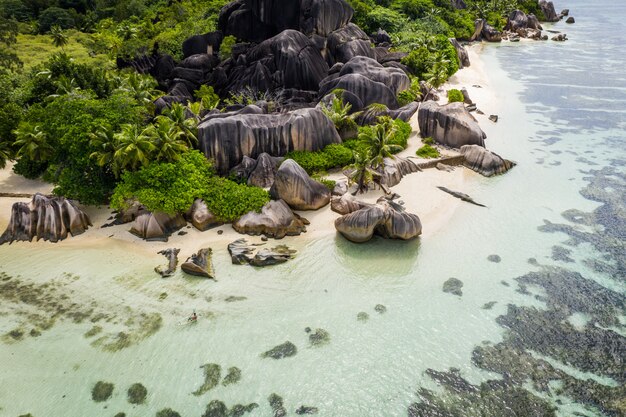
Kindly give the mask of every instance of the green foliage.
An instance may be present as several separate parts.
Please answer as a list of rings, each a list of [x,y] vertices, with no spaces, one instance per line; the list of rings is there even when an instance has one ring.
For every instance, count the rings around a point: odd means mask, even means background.
[[[319,172],[324,172],[330,169],[346,166],[352,162],[353,158],[353,151],[340,144],[332,144],[325,147],[323,150],[315,152],[301,151],[293,151],[288,153],[285,157],[287,159],[292,159],[298,163],[309,175]]]
[[[423,138],[422,141],[423,144],[433,145],[435,142],[433,138],[431,137],[425,137],[427,138]]]
[[[415,44],[416,48],[411,51],[402,61],[419,80],[430,81],[432,86],[436,88],[442,84],[459,69],[459,63],[457,54],[454,47],[445,36],[439,35],[417,39]]]
[[[71,13],[67,10],[57,7],[49,7],[40,14],[38,21],[39,33],[45,33],[51,30],[52,26],[56,25],[63,29],[75,27],[75,21]]]
[[[421,91],[419,83],[419,79],[415,77],[411,77],[411,84],[408,90],[399,91],[397,99],[400,106],[404,106],[412,102],[418,101],[421,97]]]
[[[425,144],[417,150],[416,153],[417,156],[423,158],[429,159],[434,158],[438,158],[440,155],[439,151],[435,148],[428,144]]]
[[[463,102],[464,98],[463,94],[460,90],[456,89],[451,89],[447,91],[447,95],[448,101],[449,103],[456,102]]]
[[[355,114],[351,115],[350,111],[352,107],[350,103],[344,103],[342,96],[343,90],[334,90],[331,102],[327,105],[322,105],[321,108],[322,112],[332,121],[339,133],[353,130],[357,131],[357,125],[354,119]]]
[[[405,148],[402,145],[406,146],[406,139],[408,139],[408,135],[405,136],[406,130],[405,126],[395,123],[390,117],[379,117],[379,123],[373,126],[365,126],[359,130],[358,140],[365,143],[368,151],[367,155],[370,165],[373,169],[377,169],[383,165],[383,159],[399,152]],[[403,133],[398,134],[399,128],[403,129]],[[408,131],[409,135],[411,130],[409,125]]]
[[[269,200],[269,195],[265,190],[236,183],[227,179],[215,176],[212,166],[199,151],[191,151],[184,154],[178,161],[171,163],[162,163],[154,162],[135,172],[127,172],[123,174],[122,180],[117,186],[111,200],[111,207],[116,208],[124,208],[135,199],[141,202],[148,210],[165,212],[171,214],[184,212],[190,208],[195,198],[200,198],[204,199],[210,211],[216,215],[220,221],[228,222],[233,221],[249,211],[259,211]]]
[[[51,27],[50,32],[51,37],[52,35],[53,44],[55,47],[59,47],[63,49],[68,43],[68,37],[61,27],[55,24]]]
[[[336,181],[323,177],[321,173],[318,173],[312,176],[313,179],[319,182],[327,187],[331,192],[333,191],[336,184]]]
[[[16,21],[12,19],[7,19],[3,17],[0,17],[0,74],[21,68],[23,64],[13,49],[16,42],[18,29]]]
[[[364,30],[369,33],[374,33],[380,28],[389,32],[394,32],[399,29],[400,29],[406,18],[405,16],[398,12],[381,6],[375,6],[367,15],[364,22],[365,24]]]
[[[210,110],[216,109],[220,102],[220,98],[215,92],[212,86],[202,85],[199,89],[194,91],[196,98],[199,99],[202,104],[203,109]]]
[[[235,36],[230,35],[224,37],[220,46],[219,52],[219,56],[220,60],[224,60],[231,57],[232,53],[232,48],[237,42],[237,40]]]
[[[158,211],[173,214],[185,211],[190,208],[195,198],[200,197],[207,188],[207,180],[213,173],[212,166],[200,152],[194,151],[184,154],[178,161],[171,163],[162,163],[154,162],[135,172],[125,172],[122,176],[122,180],[115,188],[111,201],[111,207],[118,209],[124,208],[135,199],[142,203],[149,211]]]

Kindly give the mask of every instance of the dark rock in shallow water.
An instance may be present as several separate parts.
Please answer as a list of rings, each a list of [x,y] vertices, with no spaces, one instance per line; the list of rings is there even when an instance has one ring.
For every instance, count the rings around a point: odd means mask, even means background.
[[[463,165],[483,175],[488,177],[505,173],[516,165],[514,162],[504,159],[497,154],[477,145],[463,145],[460,150],[461,154],[465,157]]]
[[[294,255],[297,251],[291,249],[285,245],[279,245],[270,249],[266,248],[259,249],[255,255],[250,261],[250,265],[260,267],[274,265],[286,262],[290,259],[292,259]]]
[[[316,346],[316,347],[324,345],[330,342],[330,334],[326,330],[319,328],[314,332],[309,334],[309,341],[312,346]]]
[[[551,38],[552,41],[562,42],[568,40],[568,39],[566,34],[561,33],[556,35]]]
[[[159,266],[155,267],[155,271],[163,277],[163,278],[172,276],[174,273],[178,264],[178,255],[181,249],[172,248],[159,251],[158,254],[162,254],[168,259],[168,263],[167,267],[163,266]]]
[[[275,199],[282,199],[292,208],[298,210],[316,210],[326,205],[330,202],[330,192],[326,186],[312,179],[300,165],[293,160],[289,159],[282,163],[275,176],[275,180],[270,190],[271,196]]]
[[[208,119],[201,122],[198,128],[198,136],[200,144],[200,150],[210,159],[214,160],[216,169],[219,173],[224,174],[241,162],[244,156],[256,158],[264,152],[277,156],[281,156],[293,150],[308,151],[317,151],[332,143],[340,143],[341,139],[334,125],[321,110],[313,108],[306,108],[287,113],[275,114],[239,114],[223,118]]]
[[[538,3],[545,17],[547,22],[556,22],[560,20],[559,17],[556,12],[554,5],[552,1],[540,0],[539,1]]]
[[[368,320],[369,319],[369,315],[365,312],[359,312],[357,315],[357,320],[359,321],[363,321],[363,322]]]
[[[253,256],[254,248],[250,247],[246,239],[238,239],[228,245],[228,250],[233,264],[237,264],[241,265],[248,264],[252,260]]]
[[[128,402],[131,404],[143,404],[145,401],[148,393],[146,388],[140,383],[135,383],[129,387],[127,392]]]
[[[282,397],[274,393],[273,393],[268,397],[268,401],[270,405],[270,406],[274,412],[274,417],[283,417],[287,415],[287,412],[284,406]]]
[[[197,389],[192,395],[199,396],[205,393],[214,388],[218,385],[221,378],[221,365],[211,363],[203,365],[200,368],[204,370],[204,384]]]
[[[100,381],[98,381],[92,389],[91,393],[93,401],[98,402],[103,402],[109,399],[112,394],[115,386],[111,383]]]
[[[501,258],[500,256],[496,254],[492,254],[487,257],[488,261],[492,262],[497,263],[501,262]]]
[[[467,194],[451,190],[445,187],[439,186],[437,187],[439,189],[453,196],[462,200],[481,207],[487,207],[484,205],[476,202],[468,195]]]
[[[239,233],[254,235],[264,235],[275,238],[280,239],[286,236],[297,236],[306,231],[305,223],[300,216],[292,212],[288,205],[282,200],[271,201],[264,205],[260,213],[254,212],[250,212],[244,215],[233,223],[233,228]]]
[[[496,303],[497,305],[497,301],[492,301],[485,303],[481,308],[485,310],[491,310]]]
[[[131,226],[130,232],[139,237],[148,241],[167,241],[169,236],[187,224],[182,215],[178,214],[172,216],[165,213],[158,212],[154,213],[149,212],[145,212],[137,216],[137,217]]]
[[[441,106],[433,101],[429,101],[422,104],[418,112],[418,121],[420,129],[420,133],[422,137],[432,137],[435,141],[454,148],[459,148],[464,145],[478,145],[484,147],[484,140],[487,135],[483,132],[475,118],[466,110],[463,103],[452,103]]]
[[[443,292],[448,293],[455,294],[453,295],[461,296],[463,295],[462,291],[463,283],[459,279],[453,278],[449,278],[451,279],[446,280],[443,285]]]
[[[263,353],[261,357],[265,358],[280,359],[293,356],[297,354],[297,349],[295,345],[288,341],[271,349]]]
[[[84,233],[92,225],[88,216],[71,201],[61,197],[47,197],[38,193],[32,197],[31,203],[20,202],[14,203],[11,210],[11,216],[8,226],[0,238],[0,245],[8,242],[19,241],[30,241],[34,238],[48,240],[52,242],[57,242],[66,238],[70,235],[74,236]]]
[[[241,374],[242,374],[240,369],[236,367],[232,367],[228,368],[227,374],[224,378],[221,385],[226,386],[237,383],[241,378]]]
[[[186,273],[191,275],[215,279],[215,273],[212,262],[212,249],[208,248],[201,249],[190,257],[181,265],[181,269]]]
[[[295,411],[297,415],[313,414],[317,414],[319,410],[315,407],[311,407],[302,405]]]
[[[161,410],[156,413],[156,417],[181,417],[181,415],[179,413],[175,411],[170,408],[166,408]]]
[[[377,313],[382,314],[386,312],[387,310],[386,306],[385,306],[381,304],[377,304],[374,308],[374,309]]]

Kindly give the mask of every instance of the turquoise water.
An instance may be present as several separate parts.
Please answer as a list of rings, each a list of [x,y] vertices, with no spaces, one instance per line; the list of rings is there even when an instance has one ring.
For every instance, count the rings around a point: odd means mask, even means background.
[[[556,24],[554,29],[567,31],[570,41],[488,45],[482,54],[492,85],[501,98],[498,124],[485,124],[488,147],[519,164],[504,176],[467,182],[463,190],[489,208],[462,205],[439,234],[413,242],[376,241],[358,246],[333,235],[313,241],[295,238],[284,241],[300,250],[296,260],[263,271],[231,264],[225,247],[213,247],[219,282],[184,278],[180,273],[164,281],[151,270],[164,259],[130,244],[114,243],[106,246],[16,245],[0,247],[0,311],[0,335],[17,329],[25,335],[4,336],[0,342],[0,416],[113,416],[122,411],[128,416],[151,416],[168,406],[184,416],[202,416],[209,401],[220,400],[227,405],[259,403],[249,416],[274,416],[267,397],[274,392],[282,397],[289,416],[301,405],[317,407],[319,416],[498,415],[515,415],[502,410],[523,410],[516,415],[545,415],[532,405],[541,402],[556,407],[556,415],[617,416],[623,410],[626,349],[626,131],[626,57],[621,52],[626,6],[605,0],[593,3],[573,0],[567,4],[578,21],[575,25]],[[191,394],[204,383],[202,364],[220,364],[223,377],[230,366],[240,368],[243,377],[236,384],[218,386],[199,396]],[[297,355],[277,361],[259,355],[287,340],[297,346]],[[138,381],[149,389],[145,405],[128,404],[125,390]],[[100,380],[115,384],[111,399],[96,404],[91,398],[91,388]],[[331,341],[321,346],[310,345],[305,327],[326,329]],[[461,297],[441,291],[443,283],[453,276],[464,283]],[[194,308],[202,318],[196,326],[177,325]],[[482,386],[482,398],[471,388],[491,379],[502,383]],[[502,348],[486,359],[481,353],[497,344]],[[84,334],[97,325],[103,330],[92,337]],[[369,320],[357,321],[358,312],[367,312]],[[501,257],[499,264],[486,259],[493,253]],[[536,371],[547,362],[553,371]],[[387,307],[383,314],[374,310],[377,304]],[[586,380],[596,381],[593,395]],[[452,367],[460,371],[437,377]],[[519,363],[503,352],[514,351]],[[415,403],[429,404],[430,409],[415,407]]]

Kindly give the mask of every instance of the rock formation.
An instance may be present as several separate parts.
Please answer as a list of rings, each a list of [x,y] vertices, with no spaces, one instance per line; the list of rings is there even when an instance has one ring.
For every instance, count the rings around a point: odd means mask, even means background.
[[[280,157],[273,157],[264,152],[260,154],[256,160],[250,157],[244,156],[241,163],[233,168],[231,171],[238,178],[242,179],[249,185],[264,188],[269,188],[273,184],[278,167],[284,158]]]
[[[275,238],[280,239],[286,236],[295,236],[307,231],[306,228],[307,221],[291,211],[288,205],[282,200],[268,202],[259,213],[253,211],[246,214],[233,223],[233,228],[239,233],[253,235],[264,235]]]
[[[181,269],[186,273],[191,275],[215,279],[215,273],[212,262],[212,249],[208,248],[204,248],[199,250],[196,254],[192,254],[181,266]]]
[[[539,5],[544,15],[547,22],[556,22],[560,20],[560,18],[557,14],[554,5],[552,1],[540,0],[538,1]]]
[[[388,187],[392,187],[400,183],[402,178],[407,175],[421,170],[412,160],[396,156],[393,158],[384,158],[383,163],[383,167],[379,171],[380,175],[380,184],[384,185]]]
[[[441,106],[431,100],[422,104],[418,112],[418,122],[422,137],[431,137],[436,141],[442,144],[455,148],[459,148],[464,145],[475,145],[484,146],[485,133],[481,129],[476,120],[465,108],[463,103],[451,103]]]
[[[478,203],[472,199],[469,195],[456,191],[454,191],[442,186],[438,186],[437,188],[438,188],[442,191],[447,193],[466,202],[482,207],[486,207],[485,205]]]
[[[48,240],[52,242],[57,242],[66,238],[70,235],[75,236],[83,233],[92,225],[88,216],[73,202],[62,197],[47,197],[37,192],[29,203],[19,202],[14,203],[11,210],[11,216],[8,226],[0,238],[0,245],[8,242],[19,241],[30,241],[34,238]]]
[[[376,103],[383,104],[392,109],[398,109],[397,94],[410,87],[410,81],[405,72],[400,69],[391,67],[385,67],[372,58],[361,56],[356,56],[342,66],[339,72],[332,73],[320,82],[319,97],[323,97],[337,88],[344,90],[343,98],[352,105],[352,111],[359,111],[371,104]]]
[[[366,33],[353,23],[349,24],[329,34],[327,41],[327,59],[331,65],[339,62],[346,63],[355,57],[360,56],[364,57],[375,58],[375,51],[371,46],[371,42],[369,37]]]
[[[326,186],[310,178],[304,169],[297,164],[294,160],[288,159],[282,163],[276,174],[274,183],[270,190],[270,195],[275,199],[282,199],[292,208],[298,210],[316,210],[326,205],[330,202],[330,192]]]
[[[470,41],[477,41],[484,40],[490,42],[500,42],[502,39],[502,34],[494,28],[487,23],[485,19],[477,19],[475,22],[475,29],[474,33],[470,39]]]
[[[249,245],[246,239],[238,239],[228,245],[228,250],[231,256],[232,263],[240,265],[247,264],[259,267],[273,265],[285,262],[292,258],[297,251],[291,249],[284,245],[279,245],[273,248],[269,249],[266,248],[260,249],[254,254],[255,249]]]
[[[154,213],[150,212],[144,212],[135,219],[131,226],[130,232],[139,237],[148,241],[167,241],[169,236],[174,232],[185,226],[186,222],[181,214],[169,215],[165,213],[159,212]]]
[[[336,230],[349,240],[358,243],[369,241],[375,233],[385,238],[406,240],[414,238],[421,234],[422,228],[418,215],[407,213],[401,205],[382,197],[375,205],[369,206],[340,217],[335,220],[335,226]]]
[[[461,154],[465,157],[464,162],[465,166],[487,177],[504,173],[511,169],[515,164],[514,162],[504,159],[497,154],[477,145],[465,145],[460,148]]]
[[[470,66],[470,61],[468,53],[464,46],[462,46],[455,38],[451,38],[449,39],[451,43],[455,48],[457,55],[459,59],[459,69],[465,68]]]
[[[164,278],[172,276],[175,272],[176,268],[178,264],[178,255],[181,249],[173,248],[162,250],[157,253],[164,255],[168,261],[168,266],[159,266],[155,267],[155,271]]]
[[[221,174],[227,173],[229,169],[242,162],[244,156],[256,158],[265,151],[274,156],[281,156],[292,150],[309,151],[317,151],[332,143],[340,143],[341,140],[332,122],[319,109],[307,108],[282,114],[239,114],[224,118],[214,118],[203,121],[198,127],[198,134],[200,149],[208,158],[213,160],[217,171]]]
[[[366,207],[371,207],[373,204],[366,203],[357,199],[350,193],[346,193],[341,196],[335,196],[331,197],[331,210],[342,215],[345,215],[359,210]]]
[[[200,199],[196,199],[193,204],[191,208],[185,214],[186,220],[190,222],[197,230],[201,231],[205,231],[213,227],[217,226],[221,224],[217,219],[215,215],[209,210],[204,200]]]

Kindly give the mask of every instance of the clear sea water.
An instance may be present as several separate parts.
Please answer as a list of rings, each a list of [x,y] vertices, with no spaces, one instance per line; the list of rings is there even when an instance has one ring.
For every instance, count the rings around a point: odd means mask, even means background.
[[[502,374],[478,367],[472,360],[472,350],[508,340],[510,330],[501,323],[509,305],[545,310],[554,304],[551,293],[540,286],[521,291],[515,278],[550,267],[577,272],[609,291],[618,308],[611,311],[612,326],[595,323],[595,330],[610,333],[614,369],[626,376],[626,260],[626,56],[623,52],[626,16],[626,2],[570,0],[556,7],[569,7],[577,24],[556,23],[551,29],[566,31],[570,41],[488,45],[481,54],[501,101],[499,123],[485,125],[488,147],[519,164],[504,176],[467,182],[463,191],[489,208],[463,204],[440,234],[410,243],[378,240],[359,246],[335,236],[309,241],[294,239],[287,242],[299,250],[298,258],[282,265],[260,270],[231,264],[225,247],[214,247],[219,282],[183,278],[181,274],[164,281],[151,270],[163,259],[126,243],[103,247],[17,244],[0,247],[0,270],[13,278],[0,282],[0,408],[0,416],[113,416],[122,411],[128,416],[154,416],[157,411],[169,407],[184,416],[202,416],[209,401],[220,400],[228,405],[259,403],[249,416],[273,416],[267,397],[274,392],[282,397],[289,416],[301,405],[317,407],[319,416],[406,416],[411,403],[419,401],[417,391],[425,387],[452,405],[458,398],[431,379],[426,370],[445,371],[452,367],[471,384],[502,379]],[[560,349],[541,351],[542,340],[523,341],[517,346],[581,381],[590,378],[609,388],[624,383],[605,369],[585,367],[573,359],[578,351],[605,343],[584,330],[594,316],[588,299],[576,293],[583,307],[564,311],[562,301],[555,308],[572,327],[589,336],[581,345],[564,341]],[[575,412],[588,416],[620,415],[551,389],[540,393],[526,381],[522,386],[556,407],[557,416],[568,416]],[[241,381],[227,386],[221,384],[198,396],[191,394],[204,383],[202,364],[220,364],[223,377],[230,366],[241,369]],[[261,358],[260,354],[288,340],[298,347],[297,355],[279,360]],[[127,402],[126,389],[136,381],[145,385],[149,393],[144,405],[132,405]],[[111,382],[116,386],[109,401],[93,402],[90,391],[97,381]],[[161,329],[142,339],[142,313],[162,315]],[[331,341],[321,346],[310,345],[305,327],[326,329]],[[442,292],[443,283],[453,276],[463,282],[462,296]],[[188,326],[177,325],[194,308],[201,314],[200,323]],[[125,340],[118,332],[130,335],[129,347],[107,350],[106,342]],[[96,336],[84,336],[95,325],[104,329]],[[16,329],[26,333],[16,339],[6,334]],[[368,313],[369,320],[357,321],[358,312]],[[91,344],[101,336],[108,337],[98,347]],[[490,262],[486,257],[497,254],[501,262]],[[379,303],[387,308],[383,314],[374,309]],[[488,302],[496,302],[491,309],[482,308]],[[41,323],[54,315],[54,323]]]

